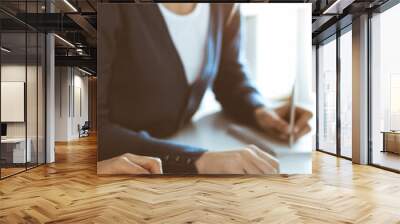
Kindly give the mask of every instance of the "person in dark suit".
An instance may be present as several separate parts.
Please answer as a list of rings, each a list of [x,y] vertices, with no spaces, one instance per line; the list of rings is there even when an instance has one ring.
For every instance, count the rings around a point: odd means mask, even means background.
[[[210,174],[236,173],[264,174],[277,172],[277,163],[270,155],[254,146],[222,152],[215,152],[190,146],[174,144],[161,139],[170,136],[190,121],[196,111],[207,88],[211,86],[226,115],[237,121],[259,128],[281,140],[288,140],[289,136],[287,117],[289,109],[288,105],[273,110],[266,107],[260,95],[249,81],[241,47],[242,33],[240,10],[233,4],[164,3],[160,4],[100,4],[98,15],[99,48],[98,111],[99,124],[98,143],[98,174],[145,174],[149,173]],[[310,131],[309,120],[312,116],[311,112],[298,107],[296,113],[295,137],[298,138]]]

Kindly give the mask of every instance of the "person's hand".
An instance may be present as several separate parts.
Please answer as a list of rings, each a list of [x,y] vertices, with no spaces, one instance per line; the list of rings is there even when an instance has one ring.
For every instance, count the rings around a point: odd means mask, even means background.
[[[105,160],[97,162],[97,173],[100,175],[133,174],[163,174],[162,169],[161,160],[158,158],[143,156],[136,155],[129,153],[125,153],[125,154]]]
[[[275,174],[279,173],[279,164],[278,160],[269,154],[261,150],[255,146],[251,145],[245,148],[230,151],[212,152],[206,152],[197,160],[195,164],[197,169],[200,174]]]
[[[255,116],[258,126],[270,136],[283,141],[289,141],[290,132],[289,127],[290,107],[289,103],[282,106],[273,110],[270,110],[264,107],[258,108],[255,111]],[[307,110],[300,107],[295,107],[295,123],[293,131],[294,137],[295,140],[310,132],[311,128],[309,124],[309,121],[313,116],[311,112]]]

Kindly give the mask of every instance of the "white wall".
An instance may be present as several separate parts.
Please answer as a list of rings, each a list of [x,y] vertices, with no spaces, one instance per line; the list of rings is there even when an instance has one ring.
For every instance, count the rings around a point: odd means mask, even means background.
[[[78,125],[83,125],[88,119],[88,78],[76,68],[66,67],[56,67],[55,99],[55,141],[68,141],[79,138]]]
[[[22,113],[26,113],[27,117],[26,121],[20,122],[7,122],[7,138],[24,138],[25,134],[29,140],[30,147],[32,151],[32,156],[34,163],[38,157],[40,163],[44,163],[44,148],[45,142],[44,136],[45,132],[44,128],[45,124],[44,115],[44,79],[43,81],[44,76],[41,65],[39,67],[28,65],[26,68],[25,64],[5,64],[1,66],[1,82],[24,82],[26,86],[26,106],[22,107]],[[7,110],[11,108],[1,108],[1,110]],[[37,158],[36,153],[40,153]],[[6,95],[1,97],[7,97]]]
[[[69,126],[68,122],[69,112],[69,102],[68,104],[69,98],[69,90],[68,90],[70,82],[69,69],[66,67],[56,67],[55,72],[55,141],[67,141],[69,138]]]
[[[1,81],[8,82],[14,82],[12,81],[22,82],[26,83],[25,76],[27,75],[29,87],[36,86],[36,81],[34,77],[36,77],[36,67],[32,66],[25,67],[24,65],[9,64],[11,65],[1,65],[1,75],[2,73]],[[36,129],[36,113],[31,112],[36,110],[36,88],[27,88],[28,93],[27,94],[28,99],[27,100],[28,105],[27,111],[28,109],[28,128],[35,126],[33,129],[37,130]],[[7,137],[25,137],[25,122],[7,122]],[[31,132],[28,130],[28,137]],[[2,110],[6,110],[6,108],[1,108]],[[33,121],[35,124],[31,124]]]
[[[25,73],[26,75],[25,69],[26,69],[25,65],[2,65],[1,68],[1,80],[4,81],[18,81],[25,82]],[[14,122],[10,123],[7,123],[7,137],[11,137],[9,138],[16,137],[25,137],[25,126],[26,126],[24,122]],[[1,108],[3,110],[7,108]],[[30,70],[30,68],[27,69]]]
[[[86,120],[87,122],[88,120],[88,104],[89,106],[88,97],[88,77],[86,76],[82,76],[82,72],[81,74],[79,71],[78,76],[75,72],[74,78],[74,93],[73,91],[74,96],[72,96],[74,100],[73,105],[74,103],[74,107],[72,109],[72,114],[71,127],[72,125],[71,135],[75,138],[79,136],[78,127],[77,129],[78,124],[82,126]],[[77,70],[74,71],[76,72]]]

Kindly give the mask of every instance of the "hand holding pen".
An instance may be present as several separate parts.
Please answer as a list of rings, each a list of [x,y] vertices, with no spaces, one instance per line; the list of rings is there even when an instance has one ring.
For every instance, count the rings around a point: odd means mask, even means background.
[[[293,142],[311,131],[311,128],[309,124],[309,120],[313,117],[312,112],[303,108],[297,106],[293,107],[290,104],[286,104],[275,109],[270,109],[265,107],[257,108],[255,111],[255,115],[256,121],[259,127],[268,135],[274,138],[278,139],[282,141],[289,142],[292,133],[293,138]],[[292,108],[294,111],[293,115],[295,120],[293,127],[293,131],[291,133],[290,122],[290,112]]]

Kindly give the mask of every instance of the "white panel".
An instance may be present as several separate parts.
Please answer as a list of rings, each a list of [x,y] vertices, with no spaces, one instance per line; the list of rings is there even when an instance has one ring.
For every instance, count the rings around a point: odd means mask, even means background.
[[[1,122],[24,122],[24,82],[1,82]]]
[[[82,125],[81,118],[81,88],[79,87],[75,87],[74,90],[74,115],[72,125],[72,133],[71,133],[74,138],[78,137],[79,134],[78,129],[78,125]]]
[[[55,104],[55,45],[54,34],[50,33],[46,35],[46,77],[45,75],[46,81],[46,105],[47,103],[46,110],[46,163],[50,163],[55,162],[55,110],[56,105]],[[46,1],[46,8],[50,12],[55,12],[55,8],[53,3],[49,1]]]
[[[352,162],[360,164],[368,164],[368,65],[368,23],[368,15],[361,15],[361,16],[353,20],[352,28],[352,75],[353,73],[352,82],[352,141]]]

